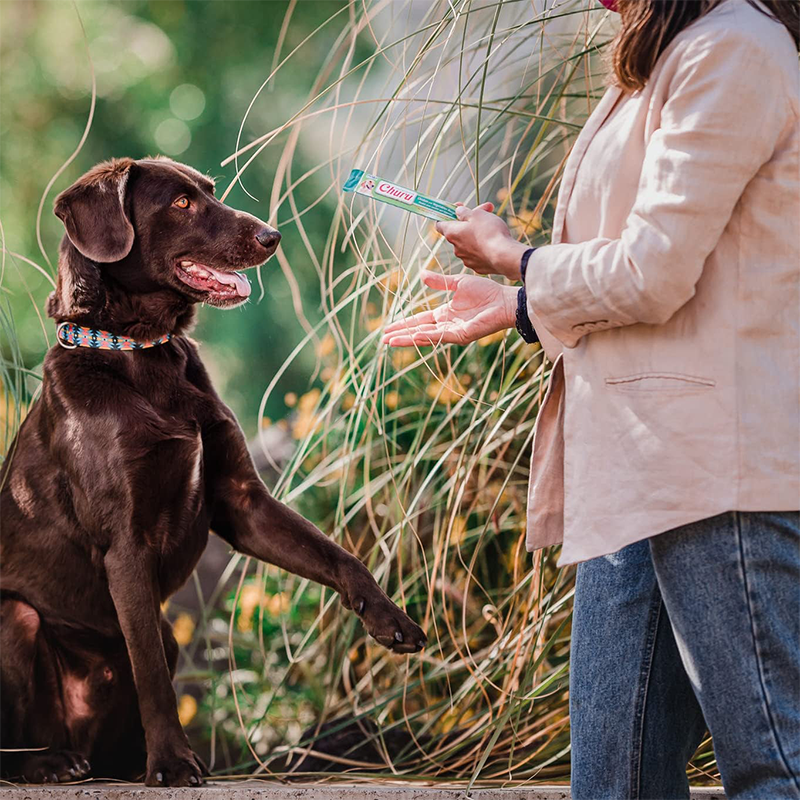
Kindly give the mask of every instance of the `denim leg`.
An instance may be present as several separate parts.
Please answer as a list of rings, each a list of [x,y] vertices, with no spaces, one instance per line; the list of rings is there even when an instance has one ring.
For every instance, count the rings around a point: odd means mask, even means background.
[[[570,710],[572,761],[571,787],[573,800],[636,800],[643,798],[674,800],[690,797],[685,766],[705,733],[705,722],[684,669],[663,604],[653,568],[648,541],[632,544],[616,553],[577,565],[570,661]]]
[[[796,512],[730,512],[651,537],[650,543],[655,571],[681,654],[714,739],[715,751],[727,796],[731,800],[800,799],[800,514]]]

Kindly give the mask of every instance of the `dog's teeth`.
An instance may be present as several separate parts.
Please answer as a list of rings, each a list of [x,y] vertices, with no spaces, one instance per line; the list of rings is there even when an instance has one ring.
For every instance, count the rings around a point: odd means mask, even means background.
[[[194,263],[186,261],[187,262],[182,262],[183,269],[188,273],[198,278],[205,279],[209,277],[209,273]]]

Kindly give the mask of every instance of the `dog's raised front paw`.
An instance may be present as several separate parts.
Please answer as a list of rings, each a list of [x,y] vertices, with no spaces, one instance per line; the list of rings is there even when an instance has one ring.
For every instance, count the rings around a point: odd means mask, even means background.
[[[191,750],[187,749],[179,754],[157,754],[148,760],[147,772],[144,785],[151,786],[177,787],[188,786],[200,786],[203,782],[203,774],[207,774],[207,770],[202,762]]]
[[[352,598],[351,603],[353,609],[362,620],[369,634],[381,644],[396,653],[410,653],[420,651],[427,644],[427,637],[420,627],[414,622],[376,586],[376,591],[361,594]]]
[[[80,780],[88,775],[91,768],[89,762],[79,753],[64,750],[31,755],[25,762],[22,772],[23,781],[34,783],[56,783]]]

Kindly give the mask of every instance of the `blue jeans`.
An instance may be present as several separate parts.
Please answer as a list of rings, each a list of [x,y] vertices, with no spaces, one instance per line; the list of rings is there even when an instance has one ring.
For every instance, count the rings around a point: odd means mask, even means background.
[[[615,553],[577,565],[570,667],[570,710],[572,757],[572,797],[576,800],[621,800],[690,798],[686,766],[709,727],[725,791],[729,800],[800,798],[800,512],[728,512],[642,540]]]

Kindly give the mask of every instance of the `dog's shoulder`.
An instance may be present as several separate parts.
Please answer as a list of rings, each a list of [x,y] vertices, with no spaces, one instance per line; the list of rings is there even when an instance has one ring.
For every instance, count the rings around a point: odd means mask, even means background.
[[[185,367],[185,378],[194,390],[198,392],[202,399],[203,421],[204,425],[212,425],[220,421],[235,420],[234,414],[222,400],[215,389],[211,378],[201,358],[201,344],[187,336],[180,336],[176,341],[176,345],[182,348],[186,358]]]
[[[181,335],[174,340],[175,346],[180,349],[185,357],[185,375],[188,380],[202,390],[207,391],[214,391],[210,377],[201,358],[200,351],[201,345],[189,336]]]

